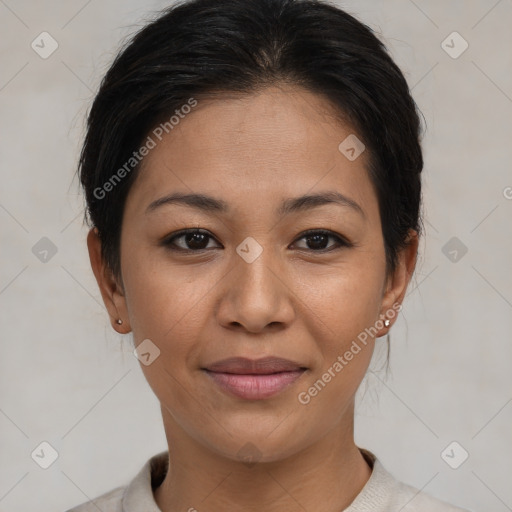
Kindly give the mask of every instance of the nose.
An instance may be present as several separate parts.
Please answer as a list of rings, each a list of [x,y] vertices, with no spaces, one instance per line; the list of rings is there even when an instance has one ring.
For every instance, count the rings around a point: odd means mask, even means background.
[[[251,333],[258,333],[266,331],[283,329],[291,323],[294,317],[293,296],[290,286],[286,281],[286,273],[271,250],[264,249],[258,258],[249,263],[235,253],[233,259],[234,267],[225,278],[219,290],[221,294],[219,306],[217,310],[218,322],[226,328],[244,330]]]

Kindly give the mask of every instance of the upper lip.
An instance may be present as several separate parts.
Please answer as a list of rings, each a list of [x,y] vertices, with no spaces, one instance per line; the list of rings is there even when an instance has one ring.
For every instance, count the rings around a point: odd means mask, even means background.
[[[268,374],[302,370],[304,367],[292,361],[286,359],[274,357],[268,357],[254,360],[241,357],[234,357],[215,362],[205,367],[206,370],[218,373],[245,374]]]

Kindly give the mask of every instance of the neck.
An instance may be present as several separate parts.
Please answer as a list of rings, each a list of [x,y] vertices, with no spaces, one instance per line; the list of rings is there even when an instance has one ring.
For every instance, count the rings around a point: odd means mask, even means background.
[[[338,512],[347,508],[359,493],[371,475],[371,469],[355,444],[353,438],[353,414],[349,415],[350,421],[339,425],[314,444],[286,458],[277,461],[249,464],[220,455],[194,440],[183,431],[162,408],[170,458],[169,469],[161,485],[154,491],[155,499],[162,512],[195,511],[206,510],[213,512],[265,511],[270,512],[301,512],[320,508],[326,512]]]

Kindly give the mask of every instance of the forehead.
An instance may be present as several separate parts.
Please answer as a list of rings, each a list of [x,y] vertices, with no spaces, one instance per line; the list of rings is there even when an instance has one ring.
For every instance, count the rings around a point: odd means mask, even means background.
[[[266,88],[255,94],[240,96],[227,96],[201,101],[187,114],[182,114],[178,122],[160,136],[161,140],[150,133],[156,144],[144,159],[143,164],[128,196],[126,208],[142,213],[152,201],[163,195],[177,190],[183,193],[201,193],[224,198],[229,202],[237,202],[238,207],[275,207],[283,198],[301,196],[316,189],[337,191],[364,205],[370,215],[375,212],[377,201],[366,169],[367,157],[364,151],[356,160],[349,160],[339,149],[339,144],[354,133],[350,126],[341,122],[331,104],[323,98],[299,88]]]

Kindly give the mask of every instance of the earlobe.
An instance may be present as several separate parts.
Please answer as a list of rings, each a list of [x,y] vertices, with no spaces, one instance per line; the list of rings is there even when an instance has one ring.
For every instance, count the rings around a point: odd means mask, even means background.
[[[404,299],[408,286],[416,265],[419,240],[417,231],[410,229],[407,244],[398,254],[398,259],[396,268],[392,275],[388,276],[387,281],[386,291],[383,297],[381,315],[383,318],[385,327],[389,328],[392,324],[397,316],[398,311],[402,309],[401,305]],[[389,326],[385,320],[386,318],[390,319]],[[387,334],[384,331],[380,336]]]
[[[121,334],[125,334],[131,331],[128,319],[125,297],[124,292],[111,270],[103,259],[101,253],[101,241],[98,230],[95,226],[89,232],[87,236],[87,244],[91,266],[97,282],[102,298],[111,320],[111,324],[114,329]]]

